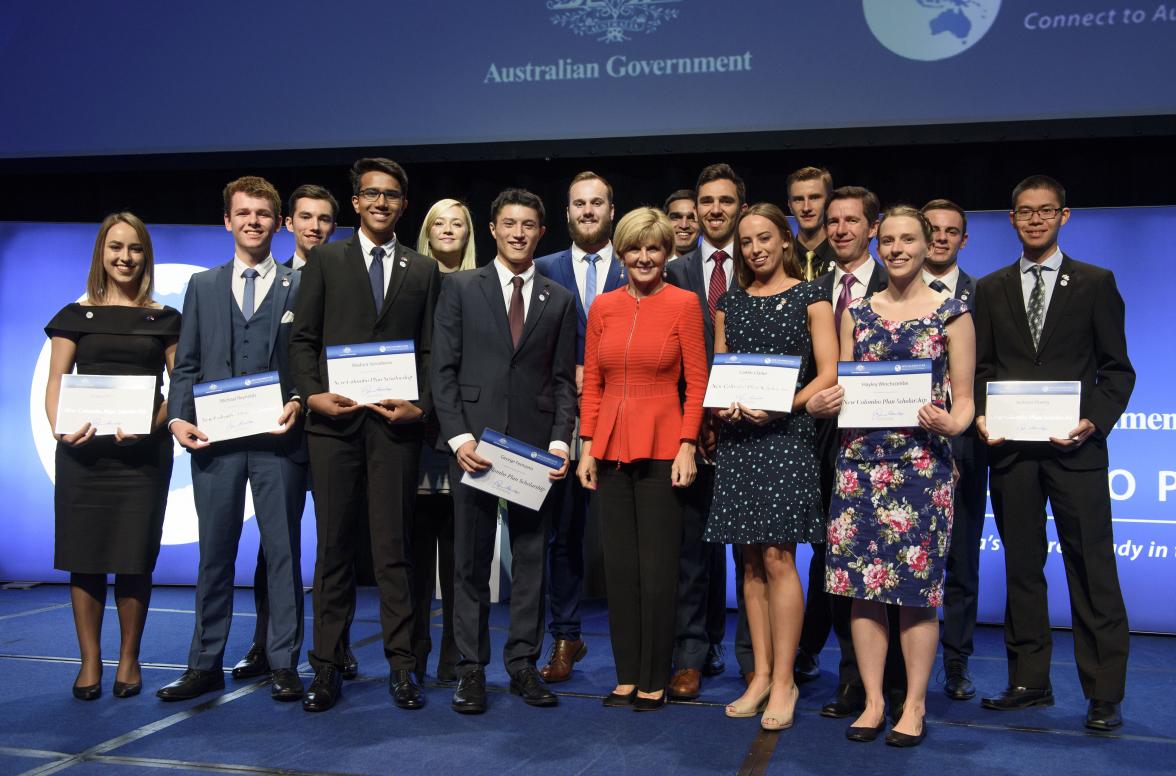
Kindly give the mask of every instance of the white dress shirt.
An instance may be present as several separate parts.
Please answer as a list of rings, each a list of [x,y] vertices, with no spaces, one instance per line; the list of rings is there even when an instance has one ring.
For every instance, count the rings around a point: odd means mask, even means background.
[[[394,234],[392,239],[382,245],[386,254],[383,259],[383,279],[384,297],[386,298],[388,288],[390,281],[395,253],[396,239]],[[363,253],[366,271],[370,273],[370,269],[373,259],[371,253],[376,244],[368,238],[361,228],[357,233],[359,237],[360,245]]]
[[[704,291],[709,294],[710,283],[715,264],[712,258],[713,254],[720,249],[710,244],[704,237],[700,243],[701,257],[703,261]],[[732,286],[735,276],[734,267],[735,256],[734,252],[734,239],[722,248],[728,258],[722,265],[726,276],[728,291]]]
[[[295,270],[301,270],[303,266],[307,263],[305,259],[296,254],[291,258],[291,268]]]
[[[587,290],[586,282],[589,263],[583,259],[588,253],[573,243],[571,249],[573,270],[580,301],[587,313]],[[614,249],[611,241],[596,254],[600,257],[596,263],[596,286],[594,298],[604,292],[608,274],[614,254]]]
[[[260,307],[267,294],[272,286],[275,276],[276,263],[273,257],[270,255],[254,267],[259,274],[254,280],[254,298],[253,309]],[[238,308],[244,312],[244,302],[245,280],[242,273],[253,265],[246,263],[235,255],[233,261],[233,273],[231,285],[232,293]]]
[[[1058,278],[1063,255],[1059,247],[1040,264],[1044,269],[1041,274],[1044,286],[1044,295],[1043,314],[1048,311],[1054,289]],[[1022,255],[1019,261],[1024,304],[1027,315],[1032,290],[1036,282],[1034,275],[1029,270],[1038,264],[1027,259]]]
[[[831,300],[835,307],[840,296],[842,279],[847,274],[851,274],[858,280],[850,286],[851,301],[856,301],[864,297],[875,268],[876,261],[871,256],[851,273],[844,272],[840,266],[835,267],[833,287]]]
[[[927,285],[930,285],[933,281],[938,280],[946,286],[946,291],[938,292],[948,297],[954,297],[958,286],[960,271],[958,265],[954,265],[951,270],[941,277],[937,277],[929,272],[924,268],[922,272],[922,278]]]

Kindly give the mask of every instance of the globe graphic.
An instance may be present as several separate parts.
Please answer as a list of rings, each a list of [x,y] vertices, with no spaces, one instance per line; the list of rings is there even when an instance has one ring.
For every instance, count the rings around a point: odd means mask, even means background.
[[[1000,9],[1001,0],[863,0],[863,9],[868,26],[878,41],[890,51],[904,58],[921,61],[941,60],[962,53],[979,41],[990,29]]]

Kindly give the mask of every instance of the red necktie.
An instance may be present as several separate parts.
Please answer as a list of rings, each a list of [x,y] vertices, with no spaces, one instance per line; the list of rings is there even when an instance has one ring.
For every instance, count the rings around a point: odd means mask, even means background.
[[[846,273],[842,278],[841,283],[842,287],[837,302],[835,310],[835,326],[840,338],[841,322],[843,314],[853,300],[851,289],[856,280],[855,275]]]
[[[717,303],[719,299],[727,290],[727,280],[723,264],[728,257],[724,251],[718,250],[711,255],[714,265],[710,278],[708,293],[708,304],[711,323],[714,321]]]
[[[508,314],[508,319],[513,345],[517,348],[520,339],[523,331],[525,318],[524,303],[521,290],[524,283],[524,279],[517,275],[511,278],[513,289]]]

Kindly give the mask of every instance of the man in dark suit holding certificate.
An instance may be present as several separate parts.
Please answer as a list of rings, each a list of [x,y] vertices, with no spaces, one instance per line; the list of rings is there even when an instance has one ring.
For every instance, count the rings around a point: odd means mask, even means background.
[[[1010,220],[1022,244],[1022,256],[1014,263],[979,280],[976,295],[977,359],[976,428],[989,445],[991,494],[996,523],[1004,544],[1007,594],[1004,632],[1008,661],[1008,687],[997,696],[983,699],[982,706],[1001,711],[1053,704],[1049,669],[1052,649],[1044,570],[1047,554],[1045,503],[1049,500],[1064,560],[1070,600],[1076,663],[1083,692],[1089,702],[1085,725],[1092,730],[1107,731],[1122,726],[1119,706],[1124,694],[1129,635],[1127,617],[1117,574],[1108,479],[1107,436],[1126,407],[1136,378],[1127,354],[1124,303],[1110,271],[1069,258],[1058,246],[1059,231],[1070,220],[1063,187],[1049,176],[1035,175],[1023,180],[1013,191]],[[1044,443],[990,438],[986,414],[987,382],[1007,380],[1081,382],[1079,421],[1067,435]]]
[[[565,466],[549,475],[553,480],[564,477],[577,410],[575,381],[576,311],[573,294],[555,282],[537,274],[533,261],[534,250],[543,232],[544,207],[538,196],[520,189],[506,189],[492,203],[490,229],[497,245],[497,256],[488,266],[449,276],[437,307],[431,380],[441,432],[437,447],[454,453],[449,475],[455,506],[455,579],[454,632],[461,658],[458,665],[459,685],[451,705],[458,713],[480,713],[486,710],[485,667],[490,661],[489,626],[490,573],[498,513],[498,498],[461,483],[464,474],[485,471],[490,463],[476,453],[477,436],[488,428],[565,458]],[[533,706],[554,706],[558,698],[544,686],[535,667],[542,648],[544,625],[544,554],[552,500],[549,496],[539,512],[509,503],[508,522],[512,556],[512,582],[509,631],[503,653],[512,691]]]
[[[412,651],[411,519],[415,500],[423,419],[432,406],[427,376],[432,345],[432,319],[441,281],[436,262],[398,243],[394,229],[406,203],[407,176],[397,163],[384,158],[364,158],[351,167],[352,202],[361,226],[350,239],[313,248],[302,271],[302,285],[289,347],[295,382],[309,409],[307,427],[318,537],[314,585],[314,643],[309,658],[317,674],[302,704],[307,711],[326,711],[339,700],[347,652],[344,637],[354,602],[356,535],[363,510],[368,514],[374,571],[379,593],[384,652],[390,668],[389,691],[398,707],[421,709],[425,698],[413,675],[417,663]],[[326,347],[408,339],[413,342],[419,400],[393,396],[365,405],[330,390],[326,358]]]

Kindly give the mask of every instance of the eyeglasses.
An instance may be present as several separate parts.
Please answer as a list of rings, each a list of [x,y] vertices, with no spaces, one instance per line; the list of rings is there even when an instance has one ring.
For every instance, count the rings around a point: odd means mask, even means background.
[[[373,188],[367,188],[359,191],[359,196],[364,200],[368,202],[375,202],[382,196],[390,203],[400,201],[403,196],[402,192],[397,190],[384,190]]]
[[[1039,208],[1034,209],[1026,207],[1019,208],[1014,211],[1015,220],[1020,221],[1030,221],[1036,213],[1043,220],[1049,221],[1054,219],[1060,213],[1062,209],[1054,206],[1044,206]]]

